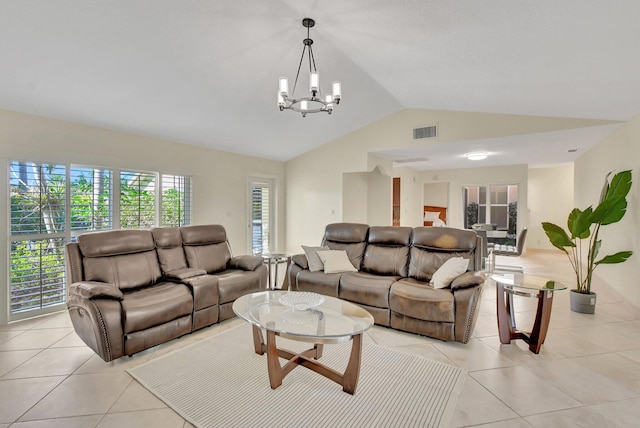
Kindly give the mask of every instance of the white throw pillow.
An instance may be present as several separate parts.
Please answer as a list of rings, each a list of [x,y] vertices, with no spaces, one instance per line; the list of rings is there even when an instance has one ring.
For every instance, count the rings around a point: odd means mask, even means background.
[[[303,245],[302,247],[305,253],[308,263],[309,271],[311,272],[322,271],[324,267],[322,260],[318,257],[317,253],[323,251],[328,251],[331,249],[328,247],[312,247]]]
[[[329,251],[322,251],[317,253],[318,257],[321,259],[324,264],[324,272],[327,273],[354,272],[358,270],[353,266],[344,250],[331,250]]]
[[[431,281],[432,288],[439,289],[449,287],[453,280],[460,275],[466,272],[470,261],[461,257],[452,257],[445,262],[433,275]]]

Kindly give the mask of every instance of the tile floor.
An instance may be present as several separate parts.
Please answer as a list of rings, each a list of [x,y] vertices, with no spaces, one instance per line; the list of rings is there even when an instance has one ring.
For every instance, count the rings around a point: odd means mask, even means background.
[[[598,298],[596,315],[584,315],[571,312],[568,307],[568,292],[557,292],[554,299],[550,330],[539,355],[532,354],[521,340],[501,346],[497,334],[494,284],[487,282],[473,339],[467,344],[444,342],[375,326],[369,333],[366,340],[465,368],[468,373],[451,426],[516,427],[640,427],[640,310],[628,305],[601,280],[597,286]],[[187,336],[111,363],[105,363],[83,344],[74,332],[66,311],[41,318],[0,326],[0,427],[187,427],[191,426],[128,375],[126,369],[238,325],[243,321],[232,319]],[[527,255],[517,258],[499,257],[498,263],[522,265],[526,273],[548,276],[571,284],[571,269],[562,254],[530,250]],[[530,324],[535,313],[535,299],[516,298],[518,326]]]

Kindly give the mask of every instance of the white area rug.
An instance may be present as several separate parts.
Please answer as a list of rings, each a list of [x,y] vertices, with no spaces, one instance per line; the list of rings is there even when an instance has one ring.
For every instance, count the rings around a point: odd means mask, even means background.
[[[129,370],[130,374],[150,391],[187,420],[198,427],[447,427],[465,378],[463,369],[369,343],[364,345],[359,382],[354,396],[344,393],[341,386],[303,367],[296,367],[275,391],[270,388],[267,369],[266,355],[257,355],[253,350],[251,327],[248,323]],[[351,345],[350,343],[325,346],[321,362],[341,372],[346,368]],[[309,345],[278,338],[278,347],[298,352]]]

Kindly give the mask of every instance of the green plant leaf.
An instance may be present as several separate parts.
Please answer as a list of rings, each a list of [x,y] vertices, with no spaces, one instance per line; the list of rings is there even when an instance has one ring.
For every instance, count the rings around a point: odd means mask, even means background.
[[[591,219],[593,211],[591,207],[589,207],[583,211],[577,208],[574,208],[569,215],[567,224],[571,235],[571,239],[577,238],[582,239],[588,238],[590,235],[590,228],[592,224]]]
[[[603,225],[611,224],[620,221],[626,212],[627,204],[626,198],[623,196],[614,196],[604,200],[602,203],[598,205],[592,215],[590,221],[595,224],[599,223]]]
[[[632,184],[632,175],[631,170],[626,170],[618,173],[612,178],[611,183],[607,190],[605,200],[613,197],[620,197],[625,198],[629,192]]]
[[[566,247],[575,247],[574,243],[563,228],[552,223],[548,222],[542,222],[542,227],[550,241],[553,246],[567,253]]]
[[[595,262],[595,265],[604,264],[614,264],[621,263],[625,261],[630,258],[633,253],[632,251],[622,251],[615,254],[606,256],[599,260]]]
[[[591,250],[593,254],[592,255],[592,260],[596,260],[594,259],[598,256],[602,241],[601,240],[597,240],[594,244],[593,249]]]

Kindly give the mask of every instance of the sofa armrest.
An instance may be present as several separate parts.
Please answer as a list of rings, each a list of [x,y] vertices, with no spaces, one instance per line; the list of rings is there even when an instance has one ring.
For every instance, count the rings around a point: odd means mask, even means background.
[[[477,286],[485,282],[485,278],[482,273],[479,272],[469,271],[455,278],[451,284],[451,289],[454,290],[472,287]]]
[[[292,256],[291,261],[292,263],[297,265],[301,267],[303,269],[308,269],[308,261],[305,254],[299,254]]]
[[[118,289],[115,285],[107,283],[91,281],[82,281],[70,285],[69,290],[69,295],[72,295],[87,299],[97,299],[101,298],[106,299],[123,300],[124,296],[121,290]]]
[[[243,255],[234,257],[229,261],[229,265],[231,268],[244,270],[247,271],[253,271],[263,264],[263,259],[261,256]]]
[[[191,268],[185,268],[181,269],[178,269],[167,272],[163,275],[168,279],[181,281],[185,279],[194,277],[202,275],[206,275],[207,272],[203,269]]]

